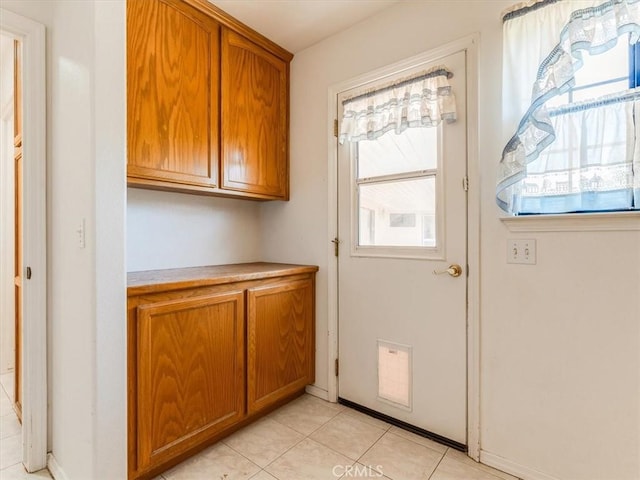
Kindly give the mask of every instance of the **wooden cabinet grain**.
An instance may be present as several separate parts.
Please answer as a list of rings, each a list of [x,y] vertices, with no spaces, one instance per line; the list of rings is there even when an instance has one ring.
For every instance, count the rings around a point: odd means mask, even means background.
[[[244,381],[245,373],[244,350],[244,293],[239,291],[143,304],[137,307],[137,395],[138,451],[139,467],[143,469],[170,459],[196,445],[212,435],[244,418]]]
[[[289,190],[288,156],[289,80],[289,65],[292,55],[221,11],[205,0],[127,0],[127,31],[128,185],[135,187],[266,200],[273,199],[288,200]]]
[[[288,198],[288,174],[287,147],[288,118],[287,111],[288,83],[288,63],[242,36],[228,29],[224,29],[222,37],[222,80],[221,149],[221,188],[274,197],[284,199]]]
[[[130,479],[150,478],[303,392],[306,385],[314,382],[315,331],[315,273],[318,267],[267,263],[246,264],[130,273],[128,281],[128,458]]]
[[[314,380],[314,363],[311,357],[314,353],[314,342],[313,315],[314,307],[313,282],[309,279],[269,286],[248,289],[248,329],[248,348],[247,352],[248,374],[248,409],[250,413],[257,412],[284,397],[303,388]]]
[[[178,0],[129,0],[127,4],[127,97],[128,119],[128,168],[129,184],[143,186],[152,181],[213,188],[217,184],[218,146],[218,116],[210,114],[219,110],[219,24],[196,9]]]

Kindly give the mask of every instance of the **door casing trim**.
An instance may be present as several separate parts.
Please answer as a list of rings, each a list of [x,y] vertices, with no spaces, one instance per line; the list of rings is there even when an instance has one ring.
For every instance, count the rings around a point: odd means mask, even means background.
[[[44,469],[47,465],[47,324],[46,289],[47,285],[46,175],[46,54],[44,25],[0,7],[0,30],[13,36],[22,42],[22,95],[23,127],[23,266],[30,267],[33,274],[32,278],[24,282],[22,304],[23,317],[22,374],[22,428],[23,462],[28,472]]]
[[[415,56],[331,86],[328,92],[328,114],[326,127],[329,157],[328,162],[328,234],[327,244],[328,272],[328,356],[327,360],[328,382],[328,401],[336,402],[338,398],[338,377],[334,375],[334,364],[338,354],[338,264],[331,241],[337,237],[338,213],[337,190],[338,181],[337,162],[337,139],[334,135],[334,121],[337,117],[337,99],[340,92],[351,89],[408,68],[418,63],[430,62],[463,50],[467,52],[466,58],[467,90],[467,173],[469,184],[467,195],[467,260],[468,266],[467,289],[467,441],[468,455],[478,462],[480,455],[480,234],[480,189],[478,156],[478,54],[479,33],[475,33]]]

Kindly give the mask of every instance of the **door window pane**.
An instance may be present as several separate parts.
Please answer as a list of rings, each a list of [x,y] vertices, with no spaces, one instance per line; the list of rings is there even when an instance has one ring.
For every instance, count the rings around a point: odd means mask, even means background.
[[[358,189],[359,215],[359,246],[375,246],[432,247],[436,245],[436,238],[435,215],[436,207],[435,176],[426,176],[421,178],[375,183],[361,184]]]
[[[433,169],[437,168],[437,150],[438,128],[409,128],[399,135],[389,132],[375,140],[367,140],[358,142],[357,146],[358,152],[358,161],[357,178],[360,179],[395,174]]]

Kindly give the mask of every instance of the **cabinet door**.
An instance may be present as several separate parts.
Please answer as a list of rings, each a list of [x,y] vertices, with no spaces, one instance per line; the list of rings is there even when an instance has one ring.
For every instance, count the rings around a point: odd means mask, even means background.
[[[127,35],[128,179],[130,184],[144,184],[153,181],[211,187],[215,186],[217,179],[218,147],[219,47],[219,26],[215,21],[179,0],[128,0],[127,5]]]
[[[137,306],[137,429],[138,469],[142,471],[170,459],[199,444],[244,417],[245,389],[244,336],[244,292],[232,292]]]
[[[288,199],[288,64],[247,39],[225,28],[222,37],[222,75],[221,188],[260,195],[266,198]]]
[[[249,414],[258,411],[282,398],[301,390],[314,381],[314,282],[310,279],[285,283],[273,286],[253,288],[248,290],[248,350],[247,354],[248,370],[248,408]]]

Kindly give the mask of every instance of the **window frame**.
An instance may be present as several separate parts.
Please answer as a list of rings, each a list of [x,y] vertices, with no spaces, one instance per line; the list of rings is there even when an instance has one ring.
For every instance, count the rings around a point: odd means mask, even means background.
[[[629,45],[629,89],[640,87],[640,41]]]
[[[443,157],[443,144],[444,138],[443,123],[435,127],[427,127],[437,129],[437,151],[436,168],[362,178],[358,178],[358,142],[354,142],[349,146],[350,168],[350,183],[351,199],[350,218],[351,238],[350,253],[352,257],[398,258],[433,260],[446,260],[444,222],[445,206],[444,180],[446,175]],[[389,183],[420,179],[433,177],[435,181],[435,246],[397,246],[359,245],[360,211],[360,185],[367,185]],[[388,132],[390,136],[396,133]],[[417,214],[417,218],[422,216]]]

